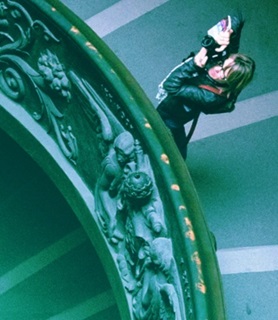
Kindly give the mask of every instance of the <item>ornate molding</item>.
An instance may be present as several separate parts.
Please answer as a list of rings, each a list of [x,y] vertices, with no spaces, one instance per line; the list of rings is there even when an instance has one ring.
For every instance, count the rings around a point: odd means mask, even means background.
[[[118,119],[113,115],[108,107],[86,80],[81,79],[71,72],[70,77],[89,103],[89,108],[85,107],[87,116],[93,124],[99,140],[99,147],[102,152],[101,171],[94,190],[95,202],[95,216],[103,233],[106,238],[112,254],[117,264],[122,281],[127,293],[131,298],[131,306],[135,319],[142,320],[151,318],[158,319],[185,319],[182,291],[173,250],[173,245],[169,235],[165,221],[165,213],[149,158],[144,152],[138,139],[120,123]],[[131,121],[122,121],[127,125]]]
[[[43,122],[49,133],[54,135],[60,148],[66,157],[75,164],[78,157],[78,151],[76,139],[70,124],[64,121],[64,110],[71,98],[70,83],[66,75],[64,68],[56,54],[47,49],[47,46],[50,42],[59,43],[58,39],[42,21],[33,19],[26,8],[17,2],[11,1],[2,1],[0,4],[0,84],[2,92],[11,99],[23,105],[32,114],[33,118],[37,121]],[[44,46],[40,45],[37,56],[31,52],[40,41],[44,42]],[[27,104],[24,100],[28,100],[28,95],[32,96],[32,99],[37,99],[37,103]],[[61,98],[59,103],[57,97]]]
[[[81,129],[75,122],[73,114],[65,116],[70,108],[79,101],[79,106],[73,109],[83,116],[79,126],[86,123],[93,134],[86,139],[93,140],[98,152],[101,170],[96,178],[95,186],[87,179],[95,198],[95,218],[113,256],[129,300],[134,319],[142,320],[151,318],[156,319],[185,319],[185,311],[182,290],[173,250],[173,244],[167,229],[164,210],[148,155],[143,150],[141,143],[137,137],[131,121],[104,82],[100,81],[96,89],[84,78],[78,75],[76,71],[67,68],[59,48],[64,44],[55,33],[42,21],[33,17],[24,6],[17,2],[8,0],[0,3],[0,82],[2,93],[22,106],[53,138],[66,158],[79,169],[78,158],[92,158],[91,154],[84,154],[84,141],[79,133]]]
[[[0,2],[0,90],[20,108],[24,109],[47,133],[56,142],[58,152],[62,153],[85,184],[94,199],[94,204],[88,209],[97,226],[96,230],[107,245],[128,301],[131,318],[136,320],[159,319],[194,319],[195,309],[201,310],[208,317],[207,286],[209,271],[204,279],[202,261],[208,256],[207,251],[201,248],[204,242],[210,246],[210,241],[202,241],[199,252],[198,236],[205,230],[202,219],[194,218],[193,226],[182,198],[179,179],[172,179],[173,175],[167,155],[163,153],[158,161],[164,165],[158,168],[152,166],[145,139],[153,129],[140,109],[135,117],[130,103],[140,108],[111,67],[99,52],[97,48],[82,35],[76,27],[68,24],[66,30],[56,24],[48,17],[57,9],[49,7],[49,13],[37,10],[37,5],[28,5],[39,1],[23,0],[13,1],[5,0]],[[158,176],[166,166],[168,176],[164,180],[170,183],[166,191]],[[218,278],[212,270],[213,277],[210,294]],[[214,297],[221,299],[221,290],[217,289],[217,293]],[[218,299],[214,304],[223,312]],[[173,225],[180,229],[173,235]],[[166,202],[169,198],[175,205]],[[202,228],[195,228],[199,222]],[[114,84],[112,78],[117,80]],[[118,92],[123,88],[124,92]]]

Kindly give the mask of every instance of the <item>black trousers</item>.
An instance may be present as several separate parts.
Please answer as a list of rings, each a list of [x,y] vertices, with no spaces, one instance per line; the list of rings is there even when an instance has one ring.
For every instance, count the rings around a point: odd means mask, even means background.
[[[157,110],[164,122],[171,132],[175,142],[183,158],[186,159],[187,155],[188,143],[194,131],[197,124],[200,113],[198,110],[192,111],[186,111],[183,106],[182,101],[179,97],[168,96],[158,105]],[[185,124],[193,120],[191,127],[187,135],[185,129]]]
[[[188,143],[186,134],[184,126],[179,128],[169,128],[171,132],[175,142],[184,160],[186,160],[188,147]]]

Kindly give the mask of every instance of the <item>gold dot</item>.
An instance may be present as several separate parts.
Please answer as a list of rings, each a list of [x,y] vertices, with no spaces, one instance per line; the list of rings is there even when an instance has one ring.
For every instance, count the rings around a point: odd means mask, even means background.
[[[191,230],[187,232],[186,233],[186,237],[190,239],[191,241],[195,241],[195,235],[193,231]]]
[[[167,164],[169,164],[170,161],[169,160],[168,156],[166,154],[162,154],[161,156],[161,160]]]
[[[86,42],[86,46],[91,49],[95,51],[97,51],[97,50],[90,42]]]
[[[184,222],[185,220],[186,225],[192,227],[192,224],[190,219],[186,217],[185,216]]]
[[[180,191],[180,189],[179,185],[175,184],[174,183],[171,187],[171,189],[176,191]]]
[[[77,34],[78,32],[79,34],[79,30],[74,26],[72,26],[71,30],[72,32]]]
[[[149,123],[145,123],[145,127],[149,129],[151,129],[151,125]]]
[[[205,294],[206,292],[206,286],[202,283],[200,282],[196,284],[197,289],[199,289],[201,293]]]

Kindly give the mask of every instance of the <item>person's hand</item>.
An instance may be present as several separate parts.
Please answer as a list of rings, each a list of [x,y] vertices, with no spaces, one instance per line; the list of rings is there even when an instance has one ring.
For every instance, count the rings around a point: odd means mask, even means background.
[[[229,45],[230,41],[230,36],[234,30],[230,29],[226,31],[221,31],[221,32],[215,35],[214,34],[214,39],[220,47],[219,47],[215,49],[216,52],[220,52],[222,51]]]
[[[206,65],[208,58],[207,53],[207,49],[203,47],[202,47],[198,53],[194,56],[194,61],[195,65],[196,65],[201,68],[204,68],[205,64]]]

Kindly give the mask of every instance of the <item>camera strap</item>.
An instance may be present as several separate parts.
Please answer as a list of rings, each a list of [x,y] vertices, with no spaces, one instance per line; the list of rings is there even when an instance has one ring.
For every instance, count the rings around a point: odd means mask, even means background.
[[[188,144],[194,132],[197,125],[198,120],[200,115],[200,112],[198,112],[198,113],[194,118],[191,125],[190,129],[187,135],[186,136],[186,144]]]
[[[225,97],[227,97],[227,95],[219,88],[204,84],[200,84],[198,87],[212,92],[218,95]]]

